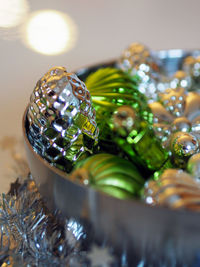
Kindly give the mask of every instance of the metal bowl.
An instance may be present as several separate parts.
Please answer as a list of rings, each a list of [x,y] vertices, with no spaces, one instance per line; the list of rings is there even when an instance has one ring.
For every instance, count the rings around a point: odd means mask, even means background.
[[[164,263],[168,266],[178,266],[177,263],[192,266],[200,251],[200,214],[182,210],[176,211],[161,207],[151,207],[139,201],[133,200],[120,200],[72,181],[68,178],[67,174],[53,167],[34,151],[27,137],[27,129],[26,110],[23,119],[23,133],[29,166],[33,177],[34,178],[40,192],[44,198],[49,209],[53,211],[59,210],[62,217],[72,217],[90,225],[88,233],[94,233],[95,239],[99,242],[106,242],[114,248],[115,252],[119,255],[126,255],[130,266],[135,266],[137,259],[145,257],[150,262],[157,263],[152,266],[160,266],[159,263]],[[170,77],[176,70],[181,69],[182,61],[186,56],[197,53],[196,51],[188,52],[181,50],[156,51],[152,53],[160,59],[163,72]],[[88,74],[103,66],[115,66],[115,61],[102,64],[100,64],[77,71],[77,75],[84,81]]]

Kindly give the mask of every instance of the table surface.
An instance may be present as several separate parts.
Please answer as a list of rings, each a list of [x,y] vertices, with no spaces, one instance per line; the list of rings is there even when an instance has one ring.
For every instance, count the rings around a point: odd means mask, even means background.
[[[1,53],[0,70],[1,76],[0,83],[1,87],[0,108],[0,121],[1,125],[0,138],[0,192],[7,192],[10,183],[23,172],[27,171],[23,161],[24,156],[21,128],[21,122],[23,113],[35,84],[38,79],[51,67],[57,65],[66,66],[68,70],[74,70],[83,66],[110,59],[116,58],[120,55],[122,50],[128,46],[131,42],[139,41],[145,44],[154,50],[161,49],[181,48],[188,49],[200,48],[199,21],[199,14],[200,2],[196,0],[187,1],[187,0],[166,1],[162,0],[142,0],[138,1],[128,0],[123,1],[117,0],[104,0],[100,1],[96,0],[75,0],[71,1],[61,0],[45,0],[41,1],[29,0],[13,0],[9,6],[10,1],[0,1],[0,49]],[[72,34],[74,41],[71,45],[71,50],[66,49],[58,55],[47,55],[36,52],[27,43],[26,32],[27,26],[35,12],[41,12],[46,9],[59,11],[70,17],[73,22]],[[5,23],[7,19],[12,21],[13,13],[19,21],[19,14],[21,20],[17,26],[10,27]],[[57,38],[57,31],[54,26],[51,30],[51,34]],[[24,13],[19,7],[26,7]],[[23,14],[25,19],[21,19]],[[76,35],[73,30],[76,29]]]

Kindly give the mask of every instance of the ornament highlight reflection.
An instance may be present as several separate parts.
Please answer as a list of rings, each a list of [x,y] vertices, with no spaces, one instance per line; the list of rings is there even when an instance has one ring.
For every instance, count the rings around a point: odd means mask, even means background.
[[[28,4],[26,0],[0,0],[0,28],[10,28],[15,27],[22,23],[24,20],[28,12]]]
[[[37,52],[47,55],[55,55],[60,54],[67,51],[72,48],[75,44],[77,33],[75,24],[70,17],[65,14],[55,10],[41,10],[43,11],[38,11],[32,14],[25,27],[25,36],[27,45]]]

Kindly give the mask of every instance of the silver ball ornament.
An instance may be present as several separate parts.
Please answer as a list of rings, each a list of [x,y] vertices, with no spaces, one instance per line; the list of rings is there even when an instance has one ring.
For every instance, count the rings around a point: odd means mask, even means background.
[[[138,122],[138,118],[137,120],[135,112],[132,107],[128,106],[120,106],[114,113],[112,118],[113,120],[114,129],[119,132],[123,135],[123,133],[126,135],[135,128],[137,128]]]
[[[95,111],[92,105],[90,94],[85,85],[75,74],[68,73],[64,67],[54,67],[47,72],[37,83],[31,96],[27,116],[29,123],[29,129],[28,136],[31,143],[36,152],[38,153],[53,165],[68,172],[71,170],[73,164],[87,153],[92,153],[93,147],[98,142],[98,130],[95,118]]]
[[[187,169],[190,174],[198,181],[200,182],[200,153],[196,153],[198,154],[194,154],[192,157],[191,156],[187,164]]]
[[[171,149],[173,154],[176,156],[183,158],[187,158],[196,153],[199,151],[199,144],[197,138],[193,135],[189,133],[179,132],[172,136],[171,145]]]
[[[184,61],[183,66],[183,70],[189,75],[191,79],[191,83],[190,90],[194,91],[199,90],[200,82],[200,56],[198,55],[196,56],[188,56]]]

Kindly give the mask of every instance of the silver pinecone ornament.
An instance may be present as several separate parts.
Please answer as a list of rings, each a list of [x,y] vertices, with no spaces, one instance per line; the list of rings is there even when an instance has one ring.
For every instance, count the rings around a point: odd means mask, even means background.
[[[34,150],[53,165],[67,172],[71,171],[73,164],[79,159],[88,153],[92,153],[93,147],[97,144],[98,138],[98,128],[95,119],[95,111],[92,105],[90,94],[85,85],[75,74],[68,73],[64,67],[53,67],[38,81],[31,96],[27,116],[29,123],[29,129],[28,136]]]

